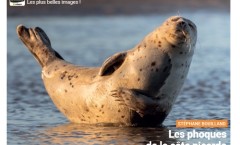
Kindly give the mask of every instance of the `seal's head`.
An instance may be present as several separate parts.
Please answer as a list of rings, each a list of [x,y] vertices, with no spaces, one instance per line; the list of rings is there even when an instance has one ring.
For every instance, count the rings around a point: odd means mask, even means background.
[[[161,30],[162,31],[168,35],[164,35],[167,42],[169,42],[175,48],[184,48],[189,49],[194,48],[197,40],[197,29],[195,24],[191,21],[182,17],[178,16],[172,16],[166,20],[160,28]]]

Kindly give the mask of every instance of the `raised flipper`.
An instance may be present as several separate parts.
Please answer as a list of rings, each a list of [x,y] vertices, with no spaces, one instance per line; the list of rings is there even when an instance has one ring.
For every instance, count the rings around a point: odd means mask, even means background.
[[[118,53],[110,57],[105,61],[100,69],[99,74],[100,76],[109,75],[113,73],[113,72],[119,68],[124,61],[126,56],[126,52],[121,52],[123,53]]]
[[[117,102],[118,100],[120,105],[124,105],[128,107],[130,109],[137,112],[141,117],[144,117],[146,115],[156,115],[159,110],[159,106],[157,102],[152,99],[151,98],[151,97],[144,94],[139,91],[131,89],[121,88],[117,89],[119,90],[113,90],[111,95],[115,98]]]
[[[60,59],[64,59],[51,47],[51,43],[50,40],[46,34],[42,29],[38,27],[34,28],[26,28],[25,26],[21,25],[20,24],[17,28],[17,33],[22,42],[25,44],[28,49],[33,55],[37,60],[42,67],[46,66],[47,64],[51,62],[57,58]]]

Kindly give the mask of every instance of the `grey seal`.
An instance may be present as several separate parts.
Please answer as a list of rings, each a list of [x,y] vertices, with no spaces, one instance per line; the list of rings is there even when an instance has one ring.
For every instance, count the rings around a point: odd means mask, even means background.
[[[138,44],[133,48],[124,52],[117,53],[110,57],[99,67],[87,67],[75,65],[64,60],[62,56],[52,48],[50,40],[44,31],[40,27],[32,28],[27,28],[21,24],[17,28],[17,33],[19,37],[40,64],[42,68],[42,78],[46,89],[49,95],[56,106],[71,122],[93,124],[99,124],[103,123],[118,124],[129,126],[154,126],[162,123],[169,113],[180,91],[188,72],[194,51],[197,39],[197,29],[195,24],[191,21],[185,18],[178,16],[172,16],[165,21],[162,25],[149,34]]]

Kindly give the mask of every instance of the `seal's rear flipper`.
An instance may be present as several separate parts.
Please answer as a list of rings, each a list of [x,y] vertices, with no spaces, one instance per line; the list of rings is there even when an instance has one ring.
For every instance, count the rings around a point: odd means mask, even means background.
[[[46,66],[49,63],[56,59],[64,59],[51,47],[51,43],[50,40],[46,34],[42,29],[38,27],[34,28],[26,28],[25,26],[21,25],[20,24],[17,28],[17,33],[22,42],[24,43],[29,50],[34,56],[42,67]]]
[[[103,64],[99,72],[99,74],[100,76],[109,75],[111,74],[119,68],[124,61],[126,56],[126,52],[121,52],[123,53],[118,53],[108,58]]]
[[[152,99],[151,98],[150,96],[146,96],[146,95],[136,90],[123,88],[121,88],[117,90],[113,90],[111,96],[112,96],[117,99],[115,100],[118,101],[119,101],[120,105],[124,105],[128,107],[130,109],[137,112],[141,117],[144,117],[146,115],[155,115],[158,113],[159,105],[157,102]]]
[[[41,35],[42,42],[43,41],[44,41],[46,45],[47,44],[51,46],[51,42],[49,38],[46,34],[40,27],[36,27],[35,30],[35,31],[39,32],[37,34]]]

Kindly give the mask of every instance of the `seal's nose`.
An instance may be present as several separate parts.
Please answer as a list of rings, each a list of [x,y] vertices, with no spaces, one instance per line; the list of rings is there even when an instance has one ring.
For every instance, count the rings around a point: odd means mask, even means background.
[[[179,28],[183,28],[184,29],[188,27],[189,27],[193,30],[196,30],[196,25],[191,21],[182,17],[181,17],[176,16],[172,18],[171,21],[177,23],[177,27]]]
[[[189,26],[190,28],[195,29],[194,23],[193,25],[192,22],[182,17],[178,16],[174,16],[172,17],[171,17],[169,21],[173,23],[176,23],[177,24],[177,28],[184,29]]]
[[[172,22],[176,23],[176,26],[177,30],[192,31],[196,31],[196,27],[194,23],[189,20],[184,18],[178,17],[179,18],[172,19]]]
[[[183,21],[179,21],[178,24],[179,27],[184,28],[188,25],[187,22]]]

